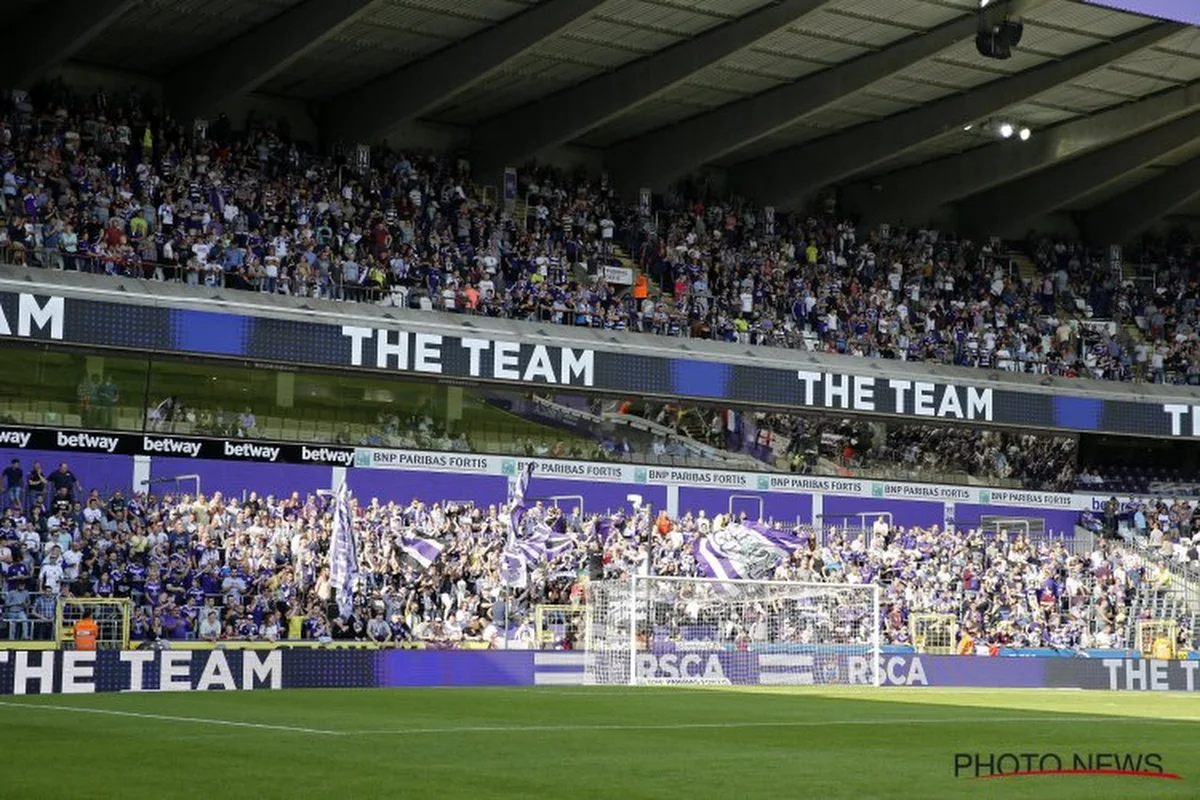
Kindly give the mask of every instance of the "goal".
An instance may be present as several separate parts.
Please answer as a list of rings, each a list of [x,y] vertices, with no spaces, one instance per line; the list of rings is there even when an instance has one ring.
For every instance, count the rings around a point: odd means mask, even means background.
[[[1137,648],[1142,655],[1150,658],[1167,660],[1176,658],[1176,647],[1178,640],[1178,622],[1174,620],[1164,619],[1138,620],[1136,628]]]
[[[563,605],[541,604],[535,607],[535,648],[540,649],[559,649],[565,646],[580,647],[584,645],[586,624],[586,609],[580,605]]]
[[[87,613],[91,614],[98,627],[97,649],[128,649],[130,642],[130,617],[131,601],[127,599],[93,598],[61,598],[56,609],[56,638],[63,649],[71,649],[74,645],[74,625]]]
[[[804,583],[658,576],[594,582],[587,587],[585,682],[590,684],[659,685],[881,685],[880,588],[874,585]]]
[[[910,632],[913,648],[917,653],[930,654],[954,654],[956,650],[958,629],[956,616],[947,614],[922,613],[910,615]]]

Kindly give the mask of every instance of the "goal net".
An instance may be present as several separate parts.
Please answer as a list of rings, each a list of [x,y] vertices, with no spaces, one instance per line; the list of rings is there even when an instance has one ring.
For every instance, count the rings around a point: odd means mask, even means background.
[[[592,582],[587,589],[585,681],[591,684],[661,685],[668,684],[755,685],[881,685],[880,646],[880,589],[873,585],[829,584],[671,577],[636,577],[619,581]]]
[[[1160,619],[1138,621],[1136,629],[1138,650],[1146,657],[1165,660],[1176,658],[1176,647],[1178,640],[1178,622],[1174,620]]]
[[[958,627],[956,617],[948,614],[922,613],[910,615],[910,631],[913,648],[917,653],[938,654],[952,654],[956,653]]]
[[[71,649],[74,645],[74,624],[90,613],[98,628],[97,649],[128,649],[130,641],[130,616],[131,601],[127,599],[93,598],[61,598],[56,609],[56,638],[64,649]]]

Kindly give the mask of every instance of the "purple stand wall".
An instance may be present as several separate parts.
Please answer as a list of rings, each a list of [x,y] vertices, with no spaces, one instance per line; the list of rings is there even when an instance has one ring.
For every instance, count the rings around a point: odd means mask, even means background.
[[[209,496],[219,490],[228,497],[242,498],[243,492],[255,491],[260,495],[289,495],[294,491],[299,491],[302,497],[318,490],[331,490],[332,468],[324,466],[281,464],[261,464],[211,460],[163,457],[156,456],[151,459],[150,478],[156,480],[190,474],[200,474],[202,492]],[[156,484],[155,492],[174,491],[174,484]],[[192,483],[185,483],[185,488],[191,492]]]
[[[945,507],[941,502],[826,496],[824,499],[823,524],[842,526],[850,524],[858,525],[858,518],[854,515],[865,512],[891,512],[895,525],[929,527],[936,524],[940,527],[944,525]],[[874,521],[868,517],[867,522]]]
[[[26,450],[5,449],[0,451],[1,468],[7,468],[13,458],[19,459],[26,475],[34,462],[40,462],[46,475],[58,468],[59,464],[65,461],[75,474],[85,490],[98,489],[107,494],[118,488],[129,492],[133,478],[133,457],[129,456]]]
[[[347,484],[361,502],[368,502],[373,498],[378,498],[382,504],[391,501],[407,505],[415,496],[427,502],[437,500],[472,500],[478,506],[503,503],[506,499],[507,481],[504,476],[466,475],[446,473],[361,469],[350,469],[347,474]]]
[[[1022,517],[1041,518],[1045,520],[1045,531],[1064,535],[1069,538],[1074,536],[1074,528],[1079,517],[1079,512],[1074,510],[1043,509],[1026,507],[1001,507],[962,503],[957,503],[955,507],[955,515],[959,528],[975,524],[983,516]]]
[[[715,514],[728,512],[732,501],[733,514],[738,514],[745,511],[752,520],[758,515],[758,504],[754,498],[762,500],[762,518],[788,525],[796,524],[797,520],[802,524],[810,524],[812,515],[812,495],[803,494],[739,491],[735,492],[719,489],[679,487],[679,513],[704,510],[710,517]]]

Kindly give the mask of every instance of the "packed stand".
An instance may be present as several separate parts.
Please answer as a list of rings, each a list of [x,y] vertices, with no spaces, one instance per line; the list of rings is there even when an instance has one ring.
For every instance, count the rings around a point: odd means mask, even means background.
[[[1114,496],[1105,501],[1097,511],[1084,513],[1081,524],[1093,531],[1112,537],[1122,537],[1131,543],[1154,552],[1164,562],[1178,567],[1193,580],[1200,580],[1200,500],[1163,497],[1134,497],[1121,500]]]
[[[599,263],[612,249],[616,213],[605,187],[570,180],[547,169],[525,174],[521,189],[530,202],[528,224],[518,226],[471,184],[463,162],[379,149],[361,161],[358,151],[321,159],[275,125],[252,123],[246,133],[235,132],[224,116],[205,127],[184,126],[139,96],[77,98],[62,84],[45,84],[31,94],[9,92],[0,129],[2,170],[0,250],[14,263],[293,295],[390,303],[501,316],[604,326],[609,290],[573,284],[574,265]]]
[[[928,425],[874,423],[848,418],[775,414],[760,416],[759,425],[787,438],[792,471],[814,473],[818,457],[835,463],[843,475],[870,474],[916,479],[931,475],[951,476],[964,474],[978,480],[1013,482],[1029,490],[1069,492],[1075,490],[1077,443],[1073,437],[1011,433],[963,427],[943,427]]]
[[[931,231],[883,227],[866,237],[832,212],[809,217],[774,215],[741,200],[709,202],[705,190],[688,187],[655,215],[618,203],[608,184],[542,167],[521,172],[516,198],[507,201],[471,182],[465,162],[380,148],[321,157],[290,137],[282,126],[253,121],[240,133],[223,116],[208,126],[184,126],[138,95],[78,97],[62,84],[44,84],[30,94],[7,93],[1,126],[0,249],[11,262],[265,292],[397,304],[526,320],[820,350],[827,352],[1071,376],[1182,381],[1200,377],[1194,338],[1195,306],[1187,279],[1190,256],[1154,291],[1129,281],[1118,287],[1094,278],[1098,259],[1065,244],[1045,244],[1036,251],[1042,277],[1026,285],[991,247]],[[1066,313],[1078,304],[1143,322],[1150,344],[1131,343],[1121,333],[1083,328]],[[596,278],[602,265],[614,265],[619,243],[662,291],[640,283],[631,291]]]
[[[537,604],[579,605],[585,578],[616,578],[629,574],[694,575],[698,573],[697,538],[711,535],[730,521],[698,511],[672,521],[663,514],[652,520],[644,510],[591,514],[532,503],[521,523],[548,532],[519,587],[502,574],[509,519],[506,508],[421,502],[385,503],[365,499],[352,511],[359,565],[353,613],[340,616],[328,569],[333,514],[330,499],[308,496],[226,498],[217,492],[211,496],[86,493],[66,463],[51,472],[15,461],[5,470],[6,505],[0,524],[0,562],[3,566],[6,636],[17,639],[48,638],[60,597],[130,597],[134,603],[132,638],[140,643],[179,640],[348,640],[449,646],[465,641],[481,646],[533,647],[533,609]],[[1015,536],[887,526],[880,521],[869,532],[792,530],[793,552],[760,578],[883,584],[889,642],[907,643],[907,620],[912,613],[955,613],[975,641],[999,645],[1073,647],[1123,647],[1131,604],[1140,584],[1154,576],[1138,554],[1110,540],[1091,553],[1073,556],[1059,543],[1038,542]]]

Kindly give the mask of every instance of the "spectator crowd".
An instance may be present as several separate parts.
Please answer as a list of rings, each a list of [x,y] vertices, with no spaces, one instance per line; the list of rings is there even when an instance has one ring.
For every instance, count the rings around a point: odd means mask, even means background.
[[[7,492],[0,522],[0,560],[4,597],[3,633],[8,639],[48,638],[57,604],[70,597],[128,598],[133,602],[132,637],[137,643],[182,640],[346,640],[450,646],[466,641],[493,647],[534,647],[536,605],[579,606],[586,581],[630,574],[696,575],[699,568],[694,544],[732,521],[699,510],[651,519],[643,508],[596,516],[533,502],[521,523],[553,532],[557,544],[529,563],[526,579],[515,583],[502,572],[509,520],[506,507],[413,500],[407,504],[371,499],[353,503],[352,524],[359,559],[352,614],[340,614],[330,574],[331,500],[315,496],[152,495],[86,492],[66,463],[50,473],[15,461],[9,467],[27,478]],[[1061,542],[1013,534],[886,525],[881,519],[869,531],[794,529],[792,554],[773,565],[765,577],[783,580],[880,584],[884,589],[883,624],[888,643],[909,644],[911,614],[952,614],[970,640],[987,646],[1126,647],[1140,588],[1163,589],[1161,562],[1135,547],[1105,538],[1091,552],[1073,553]],[[1177,505],[1140,510],[1146,536],[1165,558],[1196,562],[1190,507]],[[571,646],[571,630],[558,645]]]
[[[491,188],[474,184],[464,161],[378,148],[320,155],[290,137],[283,127],[252,120],[240,131],[223,117],[203,126],[183,125],[140,95],[79,97],[61,84],[45,84],[30,93],[8,92],[0,119],[0,250],[10,262],[302,296],[387,303],[545,322],[809,349],[870,358],[893,358],[1068,376],[1200,382],[1193,252],[1180,247],[1153,283],[1117,279],[1100,257],[1076,245],[1047,241],[1031,249],[1034,278],[1023,278],[999,247],[934,231],[882,226],[866,235],[832,212],[777,216],[744,200],[714,200],[703,187],[686,187],[662,200],[657,214],[619,203],[607,182],[538,167],[520,172],[516,198],[499,198]],[[629,289],[601,278],[623,247],[643,273]],[[1089,315],[1137,324],[1142,333],[1135,337],[1119,325],[1089,325]]]

